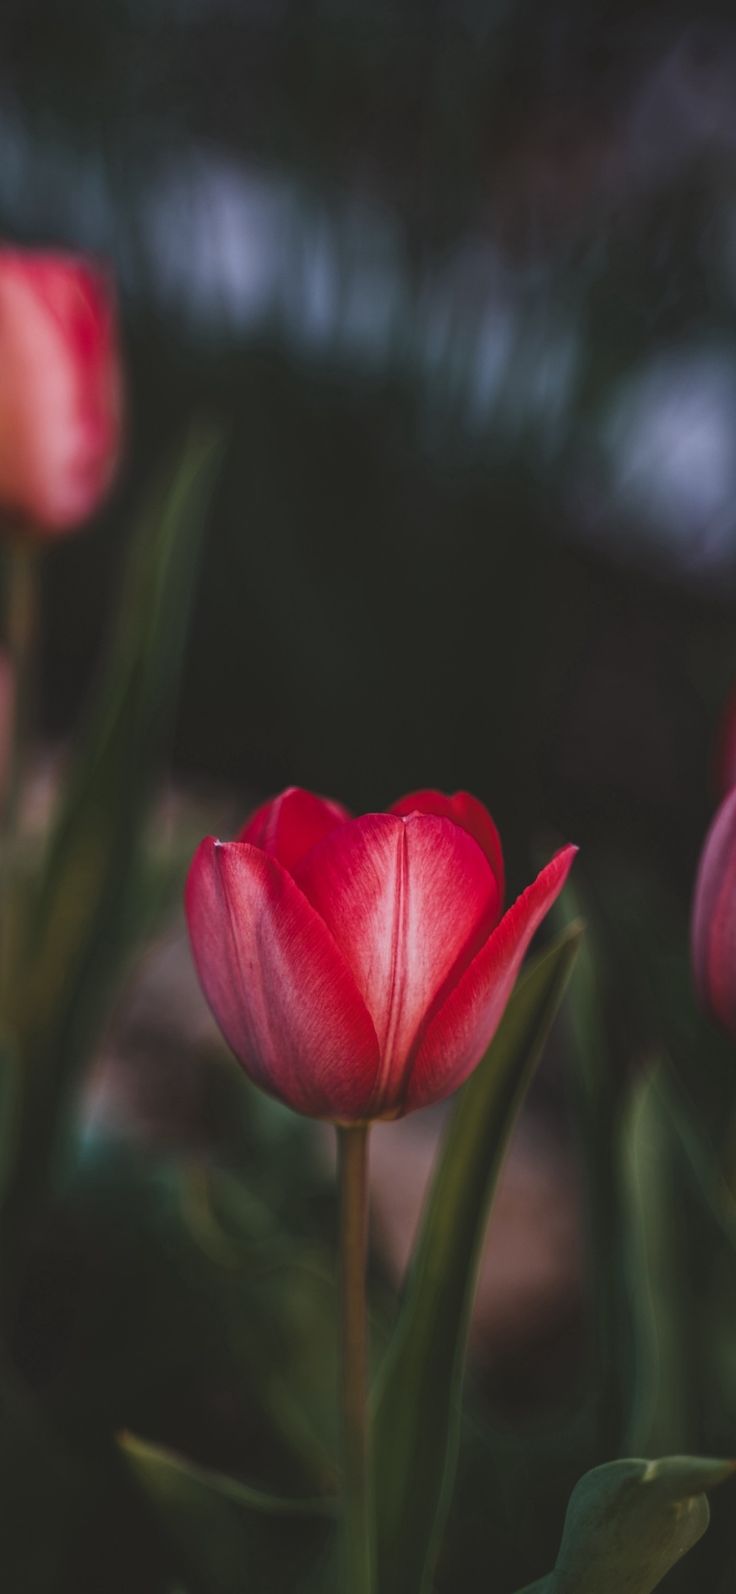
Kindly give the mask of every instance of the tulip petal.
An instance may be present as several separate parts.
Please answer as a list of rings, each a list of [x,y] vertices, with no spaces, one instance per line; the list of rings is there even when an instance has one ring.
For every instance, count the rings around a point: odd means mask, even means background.
[[[502,1017],[530,941],[562,889],[577,849],[570,845],[558,852],[506,913],[443,1002],[437,1004],[419,1038],[408,1076],[402,1110],[406,1112],[445,1098],[463,1083],[484,1054]]]
[[[52,535],[72,529],[89,516],[110,484],[120,447],[122,388],[113,294],[104,274],[75,257],[53,252],[0,248],[0,496],[4,509],[39,534]]]
[[[389,812],[406,816],[415,811],[451,819],[470,833],[486,854],[499,886],[499,897],[498,910],[500,915],[505,893],[505,872],[501,841],[497,828],[486,807],[476,798],[463,790],[450,795],[431,789],[424,789],[409,794],[392,805]]]
[[[338,828],[308,854],[296,874],[297,881],[331,932],[344,955],[375,1026],[382,1063],[372,1110],[376,1115],[393,1110],[401,1101],[404,1068],[419,1027],[450,979],[456,979],[484,941],[497,914],[498,884],[485,856],[468,832],[448,819],[416,814],[405,819],[389,814],[371,814]]]
[[[338,825],[343,823],[351,817],[348,811],[339,804],[297,787],[291,787],[258,808],[244,826],[237,839],[251,844],[276,858],[291,874],[308,851]]]
[[[695,890],[692,932],[692,945],[695,979],[701,998],[729,1032],[736,1037],[736,789],[732,789],[722,803],[711,826],[703,848]]]
[[[374,1090],[378,1064],[376,1033],[353,977],[326,926],[280,863],[249,843],[222,844],[208,837],[195,854],[186,886],[186,908],[193,953],[205,995],[229,1044],[255,1082],[299,1111],[314,1116],[345,1121],[362,1118]]]

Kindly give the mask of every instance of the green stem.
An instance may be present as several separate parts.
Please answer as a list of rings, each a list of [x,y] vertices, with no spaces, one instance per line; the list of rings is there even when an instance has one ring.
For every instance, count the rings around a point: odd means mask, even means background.
[[[3,707],[9,722],[3,728],[3,765],[0,777],[0,1059],[4,1137],[0,1144],[0,1271],[3,1277],[0,1298],[0,1335],[10,1332],[15,1298],[15,1268],[19,1248],[12,1238],[11,1208],[23,1109],[21,1095],[27,1092],[28,1082],[21,1078],[21,1063],[13,1042],[13,1005],[15,998],[15,973],[19,951],[23,900],[18,856],[23,794],[31,743],[38,618],[39,576],[39,550],[30,538],[8,536],[4,545],[2,643],[6,651],[10,680]]]
[[[31,715],[35,683],[35,662],[38,621],[39,571],[39,550],[31,539],[17,538],[7,542],[5,555],[4,638],[11,674],[9,705],[11,722],[6,735],[7,761],[0,801],[0,866],[2,874],[2,892],[0,938],[0,987],[3,1016],[7,1015],[8,997],[12,990],[12,972],[16,943],[18,909],[17,870],[17,853],[22,791],[26,775],[30,748]]]
[[[341,1367],[342,1460],[343,1464],[343,1516],[346,1576],[345,1594],[373,1594],[375,1573],[373,1505],[371,1495],[367,1392],[367,1369],[368,1363],[366,1293],[368,1131],[367,1125],[337,1128],[340,1196]]]

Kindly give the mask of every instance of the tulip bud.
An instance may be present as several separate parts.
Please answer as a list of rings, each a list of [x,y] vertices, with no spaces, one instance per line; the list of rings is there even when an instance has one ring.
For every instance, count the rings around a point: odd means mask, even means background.
[[[206,997],[229,1045],[253,1080],[300,1112],[345,1123],[396,1117],[446,1097],[464,1081],[482,1057],[502,1017],[529,942],[563,887],[576,848],[562,849],[503,915],[503,865],[498,832],[483,805],[465,793],[416,792],[386,812],[351,819],[337,804],[293,788],[259,810],[234,843],[205,839],[194,857],[186,886],[186,909],[195,962]]]
[[[96,510],[112,480],[120,448],[121,380],[113,293],[103,273],[77,257],[0,247],[0,512],[6,524],[49,538],[73,530]]]
[[[705,840],[697,876],[692,919],[692,957],[696,984],[702,1003],[736,1040],[736,788],[732,788],[718,810]]]

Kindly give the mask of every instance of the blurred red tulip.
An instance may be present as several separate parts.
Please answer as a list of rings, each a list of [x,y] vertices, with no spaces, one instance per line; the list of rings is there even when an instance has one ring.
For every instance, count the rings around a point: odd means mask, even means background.
[[[75,256],[0,247],[0,512],[8,525],[49,537],[74,529],[95,510],[111,482],[120,449],[121,381],[113,291],[103,273]]]
[[[697,877],[692,918],[692,950],[695,979],[702,1002],[736,1040],[736,788],[732,788],[718,810],[705,840]]]
[[[301,1113],[344,1122],[396,1117],[446,1097],[462,1083],[480,1060],[500,1021],[529,942],[564,885],[576,848],[561,849],[503,917],[503,861],[497,830],[483,805],[466,794],[417,793],[398,802],[391,811],[352,819],[337,805],[293,787],[259,810],[234,843],[206,838],[196,852],[187,881],[186,906],[194,957],[204,992],[226,1039],[254,1081]]]

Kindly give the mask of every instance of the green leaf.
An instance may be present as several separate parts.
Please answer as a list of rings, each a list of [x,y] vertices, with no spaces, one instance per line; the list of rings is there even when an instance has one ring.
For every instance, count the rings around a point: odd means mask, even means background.
[[[159,776],[174,710],[208,497],[220,449],[218,438],[210,430],[192,436],[184,453],[151,499],[130,548],[113,640],[52,834],[16,980],[16,1007],[11,1019],[23,1068],[24,1089],[14,1182],[16,1199],[44,1182],[74,1086],[140,915],[144,825]]]
[[[630,1362],[631,1316],[625,1281],[623,1193],[617,1135],[623,1096],[621,1069],[615,1066],[606,1019],[611,994],[606,983],[604,962],[594,927],[587,929],[566,1011],[566,1028],[570,1041],[567,1069],[577,1141],[577,1153],[583,1177],[582,1207],[586,1241],[585,1276],[590,1317],[590,1375],[597,1439],[595,1455],[620,1454],[624,1415],[631,1402],[626,1380]],[[590,926],[593,922],[579,875],[568,883],[563,901]]]
[[[118,1443],[158,1519],[173,1554],[173,1570],[177,1571],[193,1594],[282,1594],[302,1586],[328,1546],[334,1510],[332,1500],[288,1500],[265,1493],[214,1471],[197,1466],[162,1448],[127,1434]]]
[[[380,1376],[374,1442],[379,1579],[380,1594],[417,1594],[426,1587],[448,1508],[456,1462],[461,1389],[467,1337],[479,1257],[492,1196],[510,1132],[533,1075],[570,975],[581,936],[581,926],[574,925],[545,953],[538,958],[518,984],[490,1050],[460,1094],[439,1159],[425,1211],[398,1320]]]
[[[675,1142],[682,1154],[682,1164],[701,1212],[707,1215],[709,1224],[730,1252],[736,1251],[736,1199],[725,1175],[721,1157],[695,1104],[682,1083],[677,1077],[668,1058],[661,1059],[658,1095],[662,1112],[671,1128]]]
[[[692,1457],[668,1457],[657,1461],[621,1460],[595,1468],[581,1478],[570,1499],[558,1558],[553,1573],[525,1590],[521,1594],[650,1594],[680,1558],[700,1540],[709,1523],[709,1508],[705,1493],[730,1477],[736,1469],[735,1463]]]
[[[626,1448],[662,1455],[696,1442],[696,1415],[692,1409],[692,1348],[689,1330],[691,1303],[691,1267],[687,1252],[687,1230],[682,1221],[682,1174],[665,1101],[666,1093],[663,1071],[659,1064],[642,1069],[632,1089],[622,1125],[621,1160],[625,1202],[625,1277],[632,1323],[630,1393]]]

